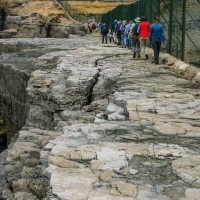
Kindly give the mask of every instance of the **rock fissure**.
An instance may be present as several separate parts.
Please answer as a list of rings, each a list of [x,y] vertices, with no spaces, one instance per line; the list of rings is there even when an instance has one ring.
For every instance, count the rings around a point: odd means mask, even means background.
[[[188,81],[178,78],[170,74],[170,69],[162,65],[156,66],[148,61],[140,60],[133,60],[128,49],[112,48],[92,44],[94,38],[90,41],[86,39],[77,37],[74,43],[75,47],[72,51],[67,43],[72,40],[62,41],[61,51],[47,54],[48,49],[58,45],[59,40],[50,40],[51,47],[46,45],[44,55],[37,59],[44,63],[53,63],[54,67],[48,70],[37,62],[37,69],[33,69],[26,89],[28,98],[29,110],[24,129],[19,132],[19,137],[8,151],[6,162],[6,176],[14,193],[7,192],[7,199],[15,199],[25,197],[29,199],[68,199],[72,200],[83,199],[111,198],[115,199],[130,200],[133,196],[139,200],[147,198],[167,200],[174,199],[180,199],[191,189],[198,193],[199,187],[198,152],[195,156],[186,146],[193,146],[198,149],[198,134],[198,120],[192,123],[193,113],[197,119],[199,114],[196,110],[200,103],[198,97],[188,93]],[[105,53],[109,55],[112,50],[112,56],[104,57]],[[62,51],[65,44],[66,52]],[[83,42],[88,45],[81,46]],[[161,72],[155,74],[159,69]],[[92,96],[90,101],[88,96]],[[187,116],[187,120],[183,119]]]

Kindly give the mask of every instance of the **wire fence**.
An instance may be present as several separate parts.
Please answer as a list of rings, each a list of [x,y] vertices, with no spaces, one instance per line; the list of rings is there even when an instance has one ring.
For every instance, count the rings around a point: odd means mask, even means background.
[[[104,14],[100,14],[88,13],[81,12],[71,7],[67,0],[58,0],[71,17],[83,23],[89,19],[94,18],[97,22],[106,23],[110,28],[115,20],[133,20],[137,17],[146,16],[149,22],[153,24],[153,18],[156,14],[160,17],[160,21],[163,25],[165,30],[167,40],[166,45],[162,47],[162,51],[167,52],[176,57],[187,62],[195,65],[200,66],[200,11],[199,13],[200,5],[200,0],[141,0],[131,4],[127,5],[119,5],[114,9]]]
[[[132,20],[137,17],[146,16],[149,22],[153,24],[153,16],[158,15],[162,24],[164,25],[167,41],[165,47],[161,50],[167,52],[178,58],[187,62],[195,65],[200,66],[200,11],[199,13],[200,5],[200,0],[141,0],[137,2],[130,5],[121,5],[105,14],[102,15],[101,20],[106,23],[110,28],[114,21],[115,20]]]

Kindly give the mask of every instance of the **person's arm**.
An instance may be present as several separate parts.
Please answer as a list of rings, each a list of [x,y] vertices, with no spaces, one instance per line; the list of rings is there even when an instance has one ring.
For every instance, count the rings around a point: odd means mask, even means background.
[[[162,40],[163,44],[165,44],[165,39],[166,41],[164,29],[162,25],[162,28],[161,32]]]
[[[152,33],[153,25],[150,26],[149,35],[149,39],[151,43],[152,37]]]
[[[138,26],[137,32],[139,35],[140,31],[140,23]]]

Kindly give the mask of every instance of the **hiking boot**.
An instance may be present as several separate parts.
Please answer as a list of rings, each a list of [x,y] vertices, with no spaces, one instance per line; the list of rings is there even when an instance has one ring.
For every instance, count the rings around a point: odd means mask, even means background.
[[[136,57],[136,53],[134,53],[133,56],[134,59]]]
[[[147,54],[145,54],[145,59],[148,59],[149,58]]]

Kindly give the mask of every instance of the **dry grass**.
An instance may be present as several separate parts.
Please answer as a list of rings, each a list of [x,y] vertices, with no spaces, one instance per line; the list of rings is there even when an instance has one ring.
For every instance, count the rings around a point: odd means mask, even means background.
[[[113,2],[108,2],[96,1],[90,2],[92,1],[68,1],[68,2],[71,6],[72,7],[76,9],[81,12],[90,13],[95,13],[93,14],[101,13],[105,13],[115,8],[119,5],[123,4],[126,5],[131,3]]]

